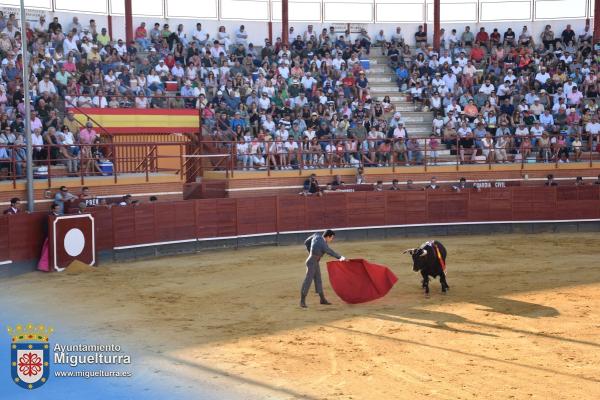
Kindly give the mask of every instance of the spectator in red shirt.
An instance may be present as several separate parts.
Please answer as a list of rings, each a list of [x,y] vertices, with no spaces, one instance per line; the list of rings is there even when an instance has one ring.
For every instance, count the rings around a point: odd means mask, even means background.
[[[142,22],[138,28],[136,28],[135,35],[135,41],[144,49],[148,49],[150,46],[150,41],[148,37],[147,31],[145,27],[145,22]]]
[[[485,47],[489,49],[489,36],[484,27],[483,26],[477,34],[475,39],[475,43]]]
[[[485,55],[485,50],[476,42],[473,47],[471,51],[471,57],[475,64],[480,64],[480,62],[484,59]]]
[[[500,44],[501,36],[496,27],[491,34],[490,37],[490,43],[493,47],[493,45],[498,45]]]

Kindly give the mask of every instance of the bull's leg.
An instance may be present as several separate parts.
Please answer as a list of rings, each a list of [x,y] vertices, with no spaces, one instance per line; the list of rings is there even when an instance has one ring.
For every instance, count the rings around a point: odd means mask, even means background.
[[[443,294],[444,293],[449,289],[449,285],[447,284],[446,277],[444,272],[442,272],[440,276],[440,281],[442,289]]]
[[[425,294],[429,294],[429,278],[427,274],[423,271],[421,271],[422,276],[423,278],[422,282],[422,286],[425,290]]]

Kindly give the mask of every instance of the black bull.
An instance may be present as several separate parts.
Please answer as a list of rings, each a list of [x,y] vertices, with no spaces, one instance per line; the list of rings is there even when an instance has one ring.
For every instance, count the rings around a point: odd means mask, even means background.
[[[440,281],[443,294],[449,289],[449,287],[446,281],[445,269],[442,265],[442,262],[445,266],[445,262],[447,253],[445,247],[439,242],[434,240],[434,241],[425,242],[418,248],[408,249],[403,252],[411,254],[413,259],[413,271],[420,271],[423,278],[422,285],[427,295],[429,292],[429,277],[435,278],[440,275]]]

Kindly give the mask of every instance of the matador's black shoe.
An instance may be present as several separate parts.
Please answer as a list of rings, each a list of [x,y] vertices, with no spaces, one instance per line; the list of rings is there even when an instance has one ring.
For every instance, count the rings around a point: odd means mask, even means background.
[[[303,308],[307,308],[307,306],[305,300],[305,296],[301,296],[300,307]]]
[[[329,302],[326,298],[322,296],[320,300],[320,304],[325,305],[331,305],[333,304]]]

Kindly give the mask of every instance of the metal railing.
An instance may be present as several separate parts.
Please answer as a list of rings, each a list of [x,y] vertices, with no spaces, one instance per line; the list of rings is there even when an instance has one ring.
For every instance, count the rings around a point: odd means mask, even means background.
[[[67,145],[50,145],[34,146],[33,153],[34,179],[47,181],[48,187],[52,186],[53,179],[68,177],[79,178],[82,185],[92,177],[113,177],[114,183],[118,183],[119,177],[134,174],[144,176],[147,183],[153,174],[177,175],[181,181],[185,180],[190,171],[183,167],[186,157],[188,142],[161,142],[159,143],[110,143]],[[0,180],[10,180],[15,189],[18,181],[26,179],[26,150],[24,145],[0,146]],[[212,165],[202,165],[198,168],[206,168],[218,170],[225,170],[228,174],[232,164],[228,161],[230,154],[224,154]]]
[[[438,165],[452,165],[459,169],[461,165],[472,164],[487,165],[490,170],[494,164],[520,164],[521,169],[527,169],[529,164],[544,163],[551,163],[555,164],[580,162],[592,168],[594,160],[600,161],[600,155],[595,147],[598,143],[598,137],[590,137],[580,144],[562,135],[545,136],[543,138],[531,135],[527,136],[512,136],[474,139],[470,141],[457,137],[445,140],[439,137],[406,139],[390,138],[354,140],[350,139],[328,139],[273,141],[256,140],[248,144],[235,142],[233,146],[226,142],[219,143],[224,148],[231,150],[231,159],[236,161],[231,170],[244,170],[255,169],[267,171],[293,169],[297,170],[357,167],[391,167],[394,172],[397,167],[421,166],[425,168]]]
[[[494,137],[492,146],[485,146],[486,139],[465,140],[457,137],[445,140],[441,138],[387,139],[328,139],[273,141],[254,139],[250,142],[204,139],[194,145],[190,142],[120,143],[104,143],[88,145],[52,145],[34,146],[34,174],[36,179],[46,179],[50,187],[53,179],[60,177],[79,177],[82,184],[92,176],[112,176],[116,184],[120,175],[129,174],[142,174],[148,182],[152,174],[161,173],[179,175],[181,180],[191,181],[206,171],[224,171],[226,177],[233,176],[234,171],[251,170],[264,170],[269,176],[273,170],[297,170],[300,175],[303,170],[363,167],[390,167],[394,173],[396,168],[418,166],[425,169],[435,166],[454,166],[458,171],[462,165],[475,164],[491,170],[494,165],[507,164],[519,165],[520,169],[527,170],[529,166],[541,163],[553,164],[556,168],[565,163],[577,163],[583,168],[592,168],[595,161],[600,162],[598,136],[590,137],[581,144],[561,135],[540,137],[530,136],[510,136],[502,139]],[[20,145],[0,146],[0,179],[12,180],[14,188],[17,181],[25,178],[25,145]],[[497,145],[499,141],[507,141],[501,146]],[[163,151],[170,146],[171,151]]]

